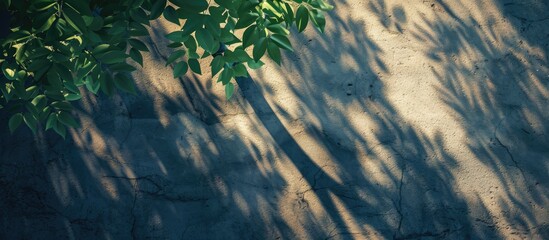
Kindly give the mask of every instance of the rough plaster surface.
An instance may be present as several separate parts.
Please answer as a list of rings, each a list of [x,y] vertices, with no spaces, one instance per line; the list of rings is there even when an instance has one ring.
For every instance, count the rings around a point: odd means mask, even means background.
[[[168,52],[159,36],[175,26],[156,22],[151,31],[154,40],[146,39],[152,49],[141,72],[135,73],[139,94],[108,97],[85,96],[77,114],[83,127],[72,131],[66,142],[51,133],[32,136],[26,129],[10,137],[5,128],[0,134],[0,239],[370,239],[383,238],[406,239],[549,239],[549,6],[546,0],[498,1],[455,0],[451,1],[342,0],[334,2],[336,9],[329,17],[325,36],[320,35],[312,28],[292,39],[296,52],[285,54],[282,68],[270,62],[261,70],[252,72],[252,79],[239,79],[236,96],[230,102],[225,101],[222,86],[213,82],[209,73],[173,79],[170,68],[162,64]]]

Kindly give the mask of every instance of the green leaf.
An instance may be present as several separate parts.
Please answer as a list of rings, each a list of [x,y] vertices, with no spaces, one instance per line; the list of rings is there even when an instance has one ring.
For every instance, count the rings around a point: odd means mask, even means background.
[[[248,73],[246,68],[243,63],[239,63],[233,66],[234,72],[234,76],[237,77],[248,77]]]
[[[223,67],[225,63],[225,62],[222,55],[221,57],[220,55],[215,57],[214,58],[211,63],[211,71],[212,77],[216,75]]]
[[[54,1],[46,0],[44,1],[36,1],[33,3],[32,4],[31,9],[38,11],[43,11],[48,9],[54,6],[57,3]]]
[[[218,82],[222,82],[223,85],[225,85],[230,82],[231,79],[234,75],[234,71],[233,69],[229,67],[225,67],[223,71],[221,73],[217,81]]]
[[[269,42],[267,49],[267,51],[269,55],[269,57],[279,65],[281,64],[281,55],[280,50],[278,46],[272,42]]]
[[[109,66],[109,69],[113,72],[132,72],[136,70],[136,68],[126,62],[120,62],[122,63],[117,63]]]
[[[239,29],[244,28],[250,25],[255,22],[258,17],[257,13],[255,14],[248,13],[241,16],[240,17],[237,22],[235,26],[235,29]]]
[[[195,36],[198,43],[203,49],[212,54],[216,52],[219,48],[219,42],[215,41],[214,37],[213,36],[208,30],[204,29],[200,29],[196,31]]]
[[[188,39],[188,35],[185,35],[183,31],[175,31],[166,35],[166,38],[174,42],[184,42]]]
[[[187,73],[188,68],[188,64],[184,61],[179,61],[174,67],[174,78],[178,78],[182,76]]]
[[[26,80],[27,74],[28,73],[24,70],[19,70],[16,75],[17,79],[20,80]]]
[[[213,20],[218,23],[224,23],[227,17],[227,14],[223,14],[226,9],[222,7],[211,6],[208,10]]]
[[[36,96],[31,102],[33,105],[40,109],[46,108],[45,107],[47,103],[47,99],[45,95],[41,94],[41,95]]]
[[[61,122],[57,121],[55,125],[53,127],[54,131],[60,135],[64,140],[66,136],[66,129],[65,124],[64,126]]]
[[[243,17],[245,15],[251,14],[258,15],[260,13],[257,12],[258,8],[260,8],[262,7],[257,5],[259,5],[259,0],[249,0],[247,1],[237,1],[239,2],[236,7],[237,16],[235,17],[239,18]]]
[[[318,4],[319,4],[319,8],[324,11],[329,11],[333,9],[335,7],[327,3],[323,0],[317,0]]]
[[[284,18],[287,25],[287,26],[291,26],[295,19],[295,18],[294,14],[293,9],[289,3],[285,2],[282,6],[285,12],[284,14]]]
[[[257,25],[252,25],[244,31],[242,39],[242,45],[245,49],[246,48],[256,42],[259,37],[259,33],[257,29]]]
[[[54,102],[50,105],[53,107],[60,110],[70,111],[72,110],[72,106],[69,102],[65,101],[58,101]]]
[[[138,7],[139,8],[135,8],[129,11],[131,18],[135,21],[142,24],[149,25],[149,19],[147,15],[144,10]]]
[[[167,6],[163,13],[164,18],[169,21],[177,25],[180,25],[179,18],[176,13],[176,10],[171,6]]]
[[[47,106],[48,107],[43,108],[39,114],[38,119],[39,122],[42,122],[48,118],[46,117],[50,114],[51,110],[51,107]]]
[[[255,43],[253,51],[253,58],[256,62],[260,60],[260,59],[264,54],[266,50],[267,46],[267,38],[263,37],[260,37],[256,43]]]
[[[81,79],[88,75],[91,71],[98,67],[97,63],[95,60],[91,60],[91,61],[86,59],[82,62],[78,64],[76,73],[76,77],[77,79]],[[80,59],[85,59],[83,58],[82,58]]]
[[[92,16],[92,12],[91,12],[89,4],[89,1],[85,0],[64,0],[65,3],[74,9],[81,15],[83,15]]]
[[[48,118],[46,122],[46,126],[45,130],[49,130],[50,129],[57,124],[58,121],[57,114],[53,113],[50,113]]]
[[[25,59],[25,54],[27,46],[27,44],[22,44],[21,46],[20,44],[18,48],[17,46],[17,50],[15,56],[16,61],[20,63],[24,61]]]
[[[294,51],[293,50],[292,46],[289,40],[286,36],[278,34],[274,34],[270,36],[270,39],[280,47],[290,51]]]
[[[143,5],[145,0],[131,0],[131,5],[130,5],[132,9],[139,8]],[[148,4],[147,5],[148,7]]]
[[[86,87],[88,90],[95,94],[97,94],[98,91],[100,87],[100,81],[90,76],[86,77],[86,82],[85,80]]]
[[[56,89],[58,89],[62,87],[62,81],[59,76],[55,68],[50,68],[50,69],[47,73],[47,85]]]
[[[200,15],[193,15],[193,18],[191,18],[187,19],[182,29],[183,33],[183,35],[187,36],[194,32],[203,27],[204,23],[207,19],[204,17]]]
[[[257,69],[261,68],[264,64],[261,60],[257,61],[251,60],[246,63],[248,63],[248,67],[252,69]]]
[[[16,75],[15,69],[10,68],[10,67],[7,62],[4,62],[2,65],[2,71],[5,77],[9,80],[14,80]]]
[[[129,44],[136,49],[140,51],[146,51],[148,52],[149,50],[145,44],[141,41],[137,39],[128,39]]]
[[[194,51],[189,51],[188,53],[188,57],[191,58],[197,59],[201,57]]]
[[[193,52],[197,50],[197,45],[196,41],[194,37],[189,35],[188,39],[184,42],[184,43],[188,50],[193,51]]]
[[[166,66],[172,63],[176,60],[184,56],[186,52],[182,49],[175,51],[172,53],[171,53],[166,62]]]
[[[178,42],[173,42],[167,45],[168,48],[178,48],[184,45],[182,44],[184,43]]]
[[[114,83],[116,87],[124,91],[134,94],[136,94],[133,81],[128,75],[119,73],[120,74],[116,74],[114,78]]]
[[[315,10],[313,10],[309,12],[310,17],[313,22],[314,26],[321,32],[324,33],[324,30],[326,23],[325,17],[323,13],[319,11]]]
[[[73,93],[79,93],[78,87],[73,83],[75,82],[69,81],[64,81],[63,84],[65,88]]]
[[[232,66],[232,63],[234,63],[238,61],[238,60],[236,56],[231,50],[227,49],[223,52],[223,56],[224,62]]]
[[[59,90],[60,89],[46,89],[48,90],[44,91],[45,95],[50,99],[54,101],[58,101],[65,100],[63,95],[62,94]]]
[[[99,30],[103,27],[104,21],[102,17],[100,16],[94,16],[91,23],[88,25],[89,29],[93,31],[97,31]],[[97,38],[96,36],[92,36],[91,37],[92,33],[94,34],[96,33],[90,32],[87,33],[91,36],[89,36],[87,36],[91,39],[92,38]]]
[[[170,2],[171,2],[177,6],[191,12],[198,13],[203,11],[207,9],[209,5],[207,1],[205,0],[190,0],[192,1],[186,0],[170,0]]]
[[[127,23],[126,21],[119,20],[112,23],[112,26],[107,30],[107,34],[114,36],[121,35],[126,33],[128,24]]]
[[[53,62],[60,63],[64,62],[69,61],[69,57],[66,55],[62,53],[57,52],[53,52],[51,55]]]
[[[142,66],[143,66],[143,58],[140,52],[135,48],[131,48],[129,54],[132,59]]]
[[[221,32],[220,41],[228,45],[240,42],[240,40],[232,33],[231,33],[230,29],[226,28],[223,28]]]
[[[264,7],[263,11],[267,13],[268,15],[273,16],[277,18],[281,18],[283,17],[282,12],[282,8],[281,10],[280,5],[272,1],[264,1],[262,5]]]
[[[150,36],[150,35],[146,27],[140,23],[134,22],[130,22],[129,25],[129,32],[131,36]]]
[[[72,74],[68,68],[65,65],[61,64],[54,64],[55,68],[55,69],[63,81],[73,82],[73,78]]]
[[[99,60],[103,63],[108,64],[112,64],[117,63],[124,62],[128,56],[123,52],[121,52],[123,51],[113,50],[97,56]]]
[[[78,93],[73,93],[75,94],[65,94],[65,99],[69,101],[74,101],[79,100],[83,97]]]
[[[34,78],[40,78],[36,76],[36,71],[43,70],[48,70],[49,66],[51,62],[49,60],[41,59],[35,59],[37,60],[32,60],[31,64],[27,66],[27,70],[28,70],[31,72],[35,72],[34,74]]]
[[[108,44],[99,44],[101,45],[97,45],[92,51],[92,54],[96,55],[100,54],[105,53],[108,51],[109,51],[110,45]]]
[[[230,100],[234,92],[234,84],[230,82],[228,82],[225,86],[226,99],[229,100]]]
[[[28,94],[27,94],[25,86],[23,81],[16,81],[12,82],[13,89],[15,93],[16,96],[20,98],[25,99],[26,98]]]
[[[215,39],[219,39],[221,35],[221,29],[219,23],[213,22],[215,21],[210,20],[205,22],[206,28],[212,35]]]
[[[34,105],[28,102],[25,105],[25,107],[28,111],[30,113],[36,118],[37,118],[40,112]]]
[[[9,34],[8,36],[0,41],[1,45],[3,46],[8,43],[16,43],[27,39],[31,37],[31,33],[29,31],[25,30],[19,30]]]
[[[233,4],[233,0],[215,0],[216,3],[223,7],[228,9],[229,8],[234,6]]]
[[[47,30],[50,29],[50,28],[55,21],[56,20],[56,16],[55,14],[51,14],[45,21],[42,21],[43,24],[35,31],[40,32],[42,32]]]
[[[79,32],[82,33],[86,32],[86,25],[81,15],[75,10],[71,7],[65,3],[65,7],[63,9],[63,17],[64,15],[66,22]]]
[[[235,59],[239,62],[246,62],[252,59],[244,49],[240,48],[236,48],[233,53]]]
[[[31,53],[29,57],[29,59],[35,60],[39,60],[46,61],[44,58],[48,55],[49,55],[53,52],[49,49],[44,47],[37,47],[39,48],[35,48],[30,51]]]
[[[287,35],[289,34],[289,30],[286,29],[283,25],[278,23],[279,24],[276,24],[268,25],[267,28],[270,32],[278,34]]]
[[[37,94],[39,90],[37,86],[31,86],[25,89],[26,94],[25,95],[25,99],[27,99],[34,98]]]
[[[9,120],[9,129],[12,134],[18,127],[19,127],[23,120],[23,115],[20,113],[15,113]]]
[[[104,93],[109,96],[111,96],[113,95],[115,91],[115,87],[112,76],[111,74],[100,74],[99,78],[100,84],[100,88],[102,91]]]
[[[303,5],[302,5],[297,9],[296,16],[296,25],[298,29],[299,32],[302,32],[306,27],[308,23],[309,18],[308,9]]]
[[[199,74],[201,74],[201,69],[200,64],[197,59],[189,59],[188,62],[188,64],[191,70],[196,73]]]
[[[34,134],[36,134],[37,126],[38,123],[34,116],[29,113],[25,113],[23,116],[23,119],[27,126],[31,129]]]
[[[166,5],[167,1],[165,0],[154,0],[153,3],[149,17],[150,20],[152,20],[156,19],[161,16],[164,9]]]
[[[57,116],[59,121],[65,125],[68,126],[75,128],[79,127],[79,125],[76,121],[72,116],[72,115],[67,112],[63,111],[60,111]]]

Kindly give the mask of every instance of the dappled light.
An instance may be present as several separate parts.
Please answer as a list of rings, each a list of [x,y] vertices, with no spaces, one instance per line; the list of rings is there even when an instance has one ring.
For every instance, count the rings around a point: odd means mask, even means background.
[[[171,51],[162,36],[178,27],[172,23],[156,21],[149,30],[152,36],[143,39],[152,51],[144,56],[145,66],[132,75],[137,83],[135,95],[121,93],[111,97],[86,94],[76,111],[81,127],[70,130],[66,140],[48,132],[34,136],[28,129],[10,137],[8,130],[1,132],[0,169],[2,228],[5,239],[44,236],[61,239],[366,239],[417,239],[424,238],[473,239],[514,238],[541,239],[549,237],[549,121],[549,7],[545,1],[526,0],[516,4],[503,1],[435,1],[344,0],[331,2],[336,8],[327,14],[325,35],[312,27],[290,39],[295,51],[282,53],[282,67],[267,59],[263,68],[250,71],[250,78],[237,77],[237,88],[232,100],[226,101],[223,87],[211,79],[209,61],[202,62],[203,76],[190,73],[175,79],[165,60]]]

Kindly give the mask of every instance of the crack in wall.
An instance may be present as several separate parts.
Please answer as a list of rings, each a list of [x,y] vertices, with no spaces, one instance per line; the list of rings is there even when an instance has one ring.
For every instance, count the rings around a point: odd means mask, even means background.
[[[505,149],[508,155],[514,164],[514,165],[521,173],[521,174],[525,180],[525,175],[522,169],[519,165],[517,161],[515,159],[508,146],[507,146],[501,142],[497,136],[495,136],[495,139],[498,143],[500,145]]]
[[[399,157],[402,162],[401,174],[400,177],[398,189],[398,201],[393,200],[393,203],[397,212],[399,220],[398,219],[398,224],[397,229],[394,233],[393,235],[393,239],[397,239],[397,236],[402,233],[401,232],[402,227],[402,223],[404,219],[404,215],[402,212],[402,203],[403,199],[402,192],[404,180],[404,176],[406,169],[406,159],[393,145],[389,144],[386,145],[393,151],[395,155]]]
[[[135,214],[135,210],[137,199],[138,189],[137,191],[138,185],[137,187],[137,182],[136,182],[132,184],[134,192],[133,202],[131,210],[132,221],[131,232],[132,239],[136,239],[135,231],[136,221],[137,223],[137,218]]]
[[[399,193],[398,200],[398,204],[394,203],[396,205],[395,207],[399,217],[398,226],[393,236],[393,239],[398,239],[397,236],[397,234],[401,234],[401,230],[402,224],[404,217],[402,211],[402,192],[405,169],[405,165],[401,170],[401,174],[400,181],[398,189]]]
[[[160,178],[162,177],[156,174],[148,175],[140,177],[111,176],[103,176],[109,178],[122,179],[130,181],[133,181],[132,185],[136,193],[141,193],[154,198],[174,202],[181,202],[185,203],[188,202],[192,202],[205,201],[210,199],[204,196],[200,196],[198,197],[194,196],[188,197],[190,196],[184,196],[177,194],[178,193],[173,194],[166,190],[166,186],[169,184],[164,184],[157,182],[161,180],[156,180],[153,178]],[[147,190],[138,188],[139,181],[146,181],[154,186],[154,190]]]
[[[426,237],[430,237],[438,239],[442,239],[447,237],[448,235],[449,234],[453,232],[459,231],[461,229],[459,229],[452,231],[449,229],[444,229],[443,231],[437,232],[426,231],[424,232],[407,234],[407,235],[396,238],[393,239],[397,240],[416,239],[420,239]]]
[[[498,131],[504,119],[502,119],[494,131],[494,138],[498,143],[499,145],[505,149],[507,154],[513,163],[515,168],[517,168],[521,174],[522,177],[526,184],[527,184],[527,180],[523,170],[519,165],[515,158],[510,150],[510,148],[501,141],[498,136]]]
[[[333,230],[331,231],[333,232],[330,232],[328,237],[325,238],[325,240],[328,240],[333,238],[337,236],[344,235],[365,235],[364,233],[352,232],[341,232],[333,233],[334,230],[337,230],[337,228]]]

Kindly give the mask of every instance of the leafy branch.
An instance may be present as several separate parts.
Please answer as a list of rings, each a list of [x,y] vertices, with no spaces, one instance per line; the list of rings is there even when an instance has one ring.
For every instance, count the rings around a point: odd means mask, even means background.
[[[79,127],[72,113],[72,102],[80,100],[82,91],[114,95],[116,88],[136,95],[133,79],[130,74],[137,69],[127,59],[143,66],[143,52],[149,51],[148,46],[138,38],[149,36],[150,22],[161,17],[179,26],[178,30],[169,33],[165,36],[170,42],[167,46],[173,49],[165,64],[173,66],[173,78],[183,77],[189,70],[197,74],[203,74],[199,59],[210,59],[210,70],[213,79],[225,86],[226,98],[230,99],[234,92],[234,78],[248,76],[248,69],[256,69],[264,65],[261,59],[266,55],[278,64],[282,63],[281,50],[294,51],[289,36],[294,24],[299,32],[304,31],[309,22],[322,33],[326,24],[324,13],[334,8],[324,0],[130,0],[30,0],[22,1],[0,0],[0,9],[11,16],[9,34],[0,37],[0,66],[2,70],[0,77],[0,110],[2,114],[10,114],[9,128],[12,133],[24,122],[34,133],[40,128],[51,129],[65,138],[67,127]]]

